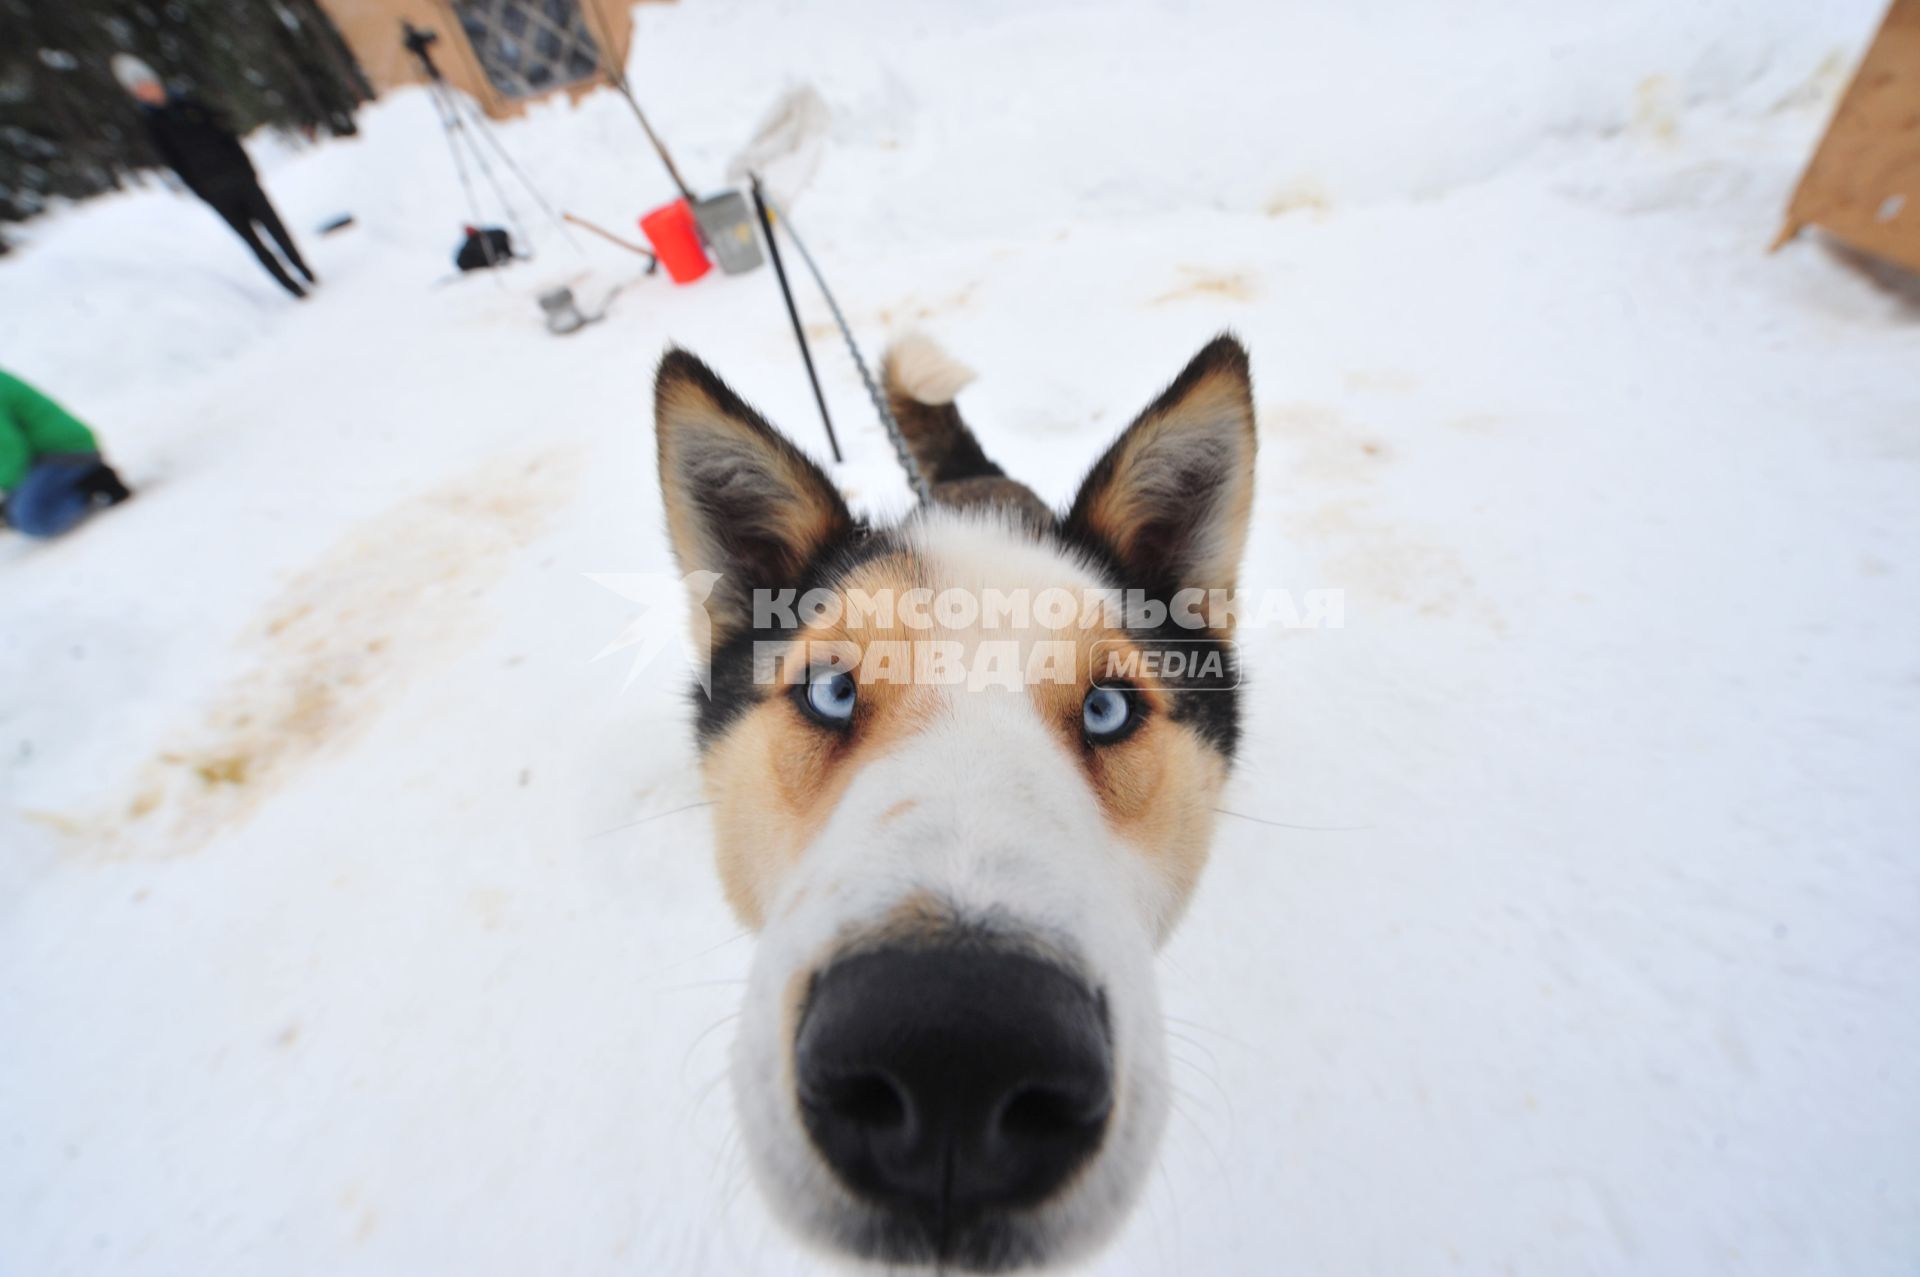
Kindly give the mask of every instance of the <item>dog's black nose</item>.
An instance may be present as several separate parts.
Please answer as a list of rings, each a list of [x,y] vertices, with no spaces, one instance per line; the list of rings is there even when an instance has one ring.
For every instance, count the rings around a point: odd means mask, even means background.
[[[795,1043],[799,1099],[809,1135],[833,1170],[855,1194],[913,1216],[937,1237],[997,1209],[1035,1205],[1057,1189],[1099,1145],[1113,1101],[1112,1054],[1102,999],[1063,967],[1027,955],[976,946],[870,950],[836,962],[814,980]]]

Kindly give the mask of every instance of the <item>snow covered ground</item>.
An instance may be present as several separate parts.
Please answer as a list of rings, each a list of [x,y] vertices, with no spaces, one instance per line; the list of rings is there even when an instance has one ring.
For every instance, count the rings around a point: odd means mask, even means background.
[[[1344,629],[1250,633],[1251,733],[1206,881],[1162,968],[1181,1091],[1159,1173],[1100,1273],[1905,1273],[1920,1261],[1920,315],[1807,243],[1765,256],[1792,182],[1878,15],[1878,0],[1417,5],[1033,0],[963,5],[693,0],[641,10],[633,77],[693,180],[710,185],[782,86],[811,81],[833,108],[833,136],[794,212],[868,343],[921,326],[985,374],[962,402],[993,452],[1053,498],[1209,334],[1232,326],[1253,348],[1264,452],[1247,584],[1346,590]],[[667,572],[647,408],[650,368],[670,339],[696,349],[816,454],[821,434],[771,274],[626,286],[605,322],[563,341],[542,332],[535,294],[570,279],[591,307],[637,260],[536,226],[536,263],[443,285],[463,206],[427,101],[402,92],[364,113],[364,137],[300,152],[257,138],[271,189],[326,283],[304,306],[287,301],[208,211],[155,185],[46,218],[0,266],[0,360],[92,421],[142,496],[56,544],[0,544],[0,1274],[790,1273],[824,1269],[773,1227],[746,1181],[721,1076],[749,945],[716,891],[676,665],[593,659],[638,610],[587,574]],[[621,230],[671,192],[619,101],[542,105],[499,134],[555,202]],[[898,511],[908,497],[817,296],[801,289],[860,506]],[[358,226],[324,239],[311,228],[343,209]]]

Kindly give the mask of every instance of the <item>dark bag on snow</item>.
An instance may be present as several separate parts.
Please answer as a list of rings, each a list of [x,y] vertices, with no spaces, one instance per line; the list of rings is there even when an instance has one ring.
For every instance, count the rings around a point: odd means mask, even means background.
[[[456,266],[463,272],[497,266],[513,259],[514,255],[508,232],[500,228],[479,228],[467,227],[465,239],[456,255]]]

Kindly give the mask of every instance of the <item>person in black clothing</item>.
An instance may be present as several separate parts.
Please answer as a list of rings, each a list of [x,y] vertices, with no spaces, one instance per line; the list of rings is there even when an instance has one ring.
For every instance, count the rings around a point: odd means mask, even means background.
[[[307,294],[261,238],[262,227],[309,286],[317,282],[268,199],[241,143],[210,108],[192,98],[170,94],[151,67],[132,55],[118,54],[112,60],[113,73],[128,93],[138,101],[153,146],[194,195],[207,204],[236,231],[279,284],[298,299]]]

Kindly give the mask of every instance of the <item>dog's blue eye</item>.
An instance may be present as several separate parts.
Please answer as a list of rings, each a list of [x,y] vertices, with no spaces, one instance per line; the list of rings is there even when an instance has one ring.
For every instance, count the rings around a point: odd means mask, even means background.
[[[1096,743],[1111,739],[1126,728],[1132,718],[1133,708],[1130,699],[1124,692],[1110,688],[1096,687],[1089,691],[1083,703],[1083,725],[1088,738]]]
[[[849,720],[852,716],[857,698],[857,684],[848,672],[832,670],[819,670],[811,673],[806,689],[806,703],[814,714],[825,721],[837,723]]]

